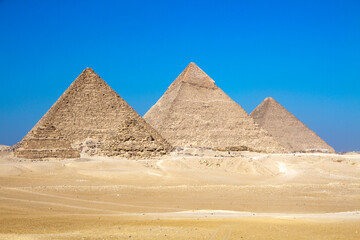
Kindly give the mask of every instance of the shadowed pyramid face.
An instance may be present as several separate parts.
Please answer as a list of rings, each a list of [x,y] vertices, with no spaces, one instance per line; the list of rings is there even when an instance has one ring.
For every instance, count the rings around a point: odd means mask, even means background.
[[[256,123],[269,132],[276,140],[290,152],[316,151],[325,152],[334,152],[334,149],[323,140],[298,119],[275,100],[270,97],[264,100],[250,115]]]
[[[89,150],[86,143],[90,143],[92,149],[95,145],[95,151],[89,152],[96,154],[100,152],[96,151],[106,145],[119,134],[118,129],[125,121],[136,120],[140,129],[150,135],[156,140],[150,144],[158,144],[160,148],[166,150],[170,148],[166,141],[148,124],[103,80],[92,69],[88,68],[81,73],[64,93],[35,126],[34,130],[46,123],[50,122],[65,136],[75,149],[84,150]],[[141,141],[137,141],[134,147],[135,151],[146,151]],[[29,133],[24,139],[30,136]]]
[[[153,107],[146,113],[144,117],[168,142],[174,146],[183,147],[208,147],[222,149],[230,148],[243,149],[248,149],[267,152],[280,152],[284,150],[271,136],[257,126],[244,110],[219,88],[214,84],[216,83],[197,66],[193,63],[190,63],[171,85],[165,93]]]

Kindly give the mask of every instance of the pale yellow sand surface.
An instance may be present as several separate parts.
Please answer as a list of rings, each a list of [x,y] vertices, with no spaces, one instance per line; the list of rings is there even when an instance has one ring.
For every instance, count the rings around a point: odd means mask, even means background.
[[[245,152],[238,153],[218,152],[201,149],[185,149],[167,156],[155,159],[134,160],[93,157],[65,160],[52,160],[36,162],[14,158],[11,153],[0,153],[0,239],[360,239],[360,155],[314,154],[265,154]]]

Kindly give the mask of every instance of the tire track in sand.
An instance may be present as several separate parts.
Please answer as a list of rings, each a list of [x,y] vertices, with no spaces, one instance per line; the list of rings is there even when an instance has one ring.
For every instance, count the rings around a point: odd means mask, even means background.
[[[101,201],[89,200],[76,198],[61,196],[56,195],[52,194],[42,193],[23,189],[2,187],[2,189],[11,190],[22,192],[35,195],[40,196],[55,198],[68,200],[73,201],[92,203],[101,205],[104,204],[108,205],[117,206],[136,208],[147,208],[152,209],[171,210],[177,210],[175,211],[184,210],[189,210],[187,209],[176,208],[162,207],[158,207],[142,205],[129,204],[121,203],[117,203]],[[76,205],[73,206],[76,207]],[[13,198],[16,199],[18,198]],[[73,205],[68,205],[71,206]],[[108,210],[111,211],[113,210]]]

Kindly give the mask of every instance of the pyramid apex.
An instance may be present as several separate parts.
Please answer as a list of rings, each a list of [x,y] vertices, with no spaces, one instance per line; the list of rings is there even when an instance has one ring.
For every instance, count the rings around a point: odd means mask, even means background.
[[[266,108],[274,108],[283,107],[282,105],[273,98],[272,97],[268,97],[263,100],[263,101],[254,111],[257,109]]]
[[[190,83],[190,84],[206,88],[216,88],[215,81],[209,77],[206,73],[193,62],[190,62],[188,65],[173,83],[169,88],[170,88],[176,85],[181,82]]]
[[[91,68],[88,67],[84,69],[83,72],[84,73],[95,73],[95,71]]]
[[[263,100],[265,101],[275,101],[275,99],[271,97],[268,97]]]
[[[260,113],[263,114],[270,109],[270,111],[274,111],[272,110],[279,107],[279,106],[283,108],[283,106],[277,102],[274,98],[270,97],[266,97],[250,114],[253,118],[258,116]]]
[[[198,69],[202,71],[199,66],[195,63],[194,62],[190,62],[186,68],[185,68],[186,70],[189,66],[190,67],[193,69]],[[206,74],[205,71],[204,74]]]
[[[80,79],[88,79],[86,80],[92,79],[96,79],[100,80],[101,79],[103,81],[97,73],[91,68],[87,67],[88,68],[85,68],[74,82],[78,81]]]

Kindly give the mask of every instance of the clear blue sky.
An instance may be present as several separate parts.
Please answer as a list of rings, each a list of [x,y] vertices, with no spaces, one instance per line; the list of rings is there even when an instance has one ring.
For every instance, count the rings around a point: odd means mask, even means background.
[[[250,113],[265,97],[272,96],[331,145],[338,151],[360,150],[360,0],[302,0],[204,1],[120,1],[16,0],[0,0],[0,144],[10,145],[19,141],[52,105],[84,68],[91,67],[142,116],[161,96],[170,84],[191,60],[197,64],[232,98]]]

